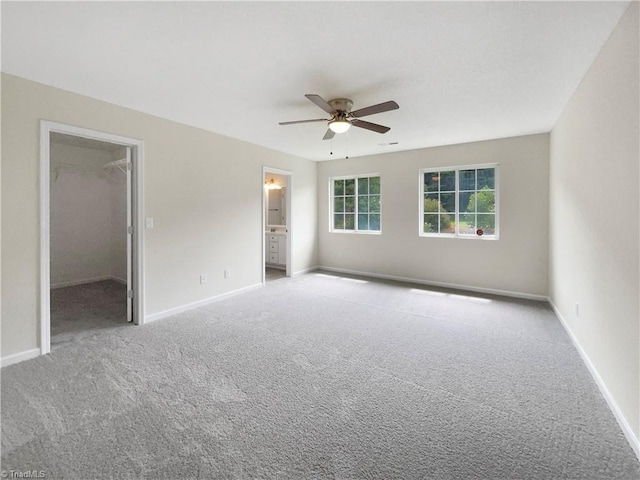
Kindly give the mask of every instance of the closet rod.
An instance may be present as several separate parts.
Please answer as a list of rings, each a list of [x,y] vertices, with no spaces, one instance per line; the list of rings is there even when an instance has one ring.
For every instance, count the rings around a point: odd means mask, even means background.
[[[122,166],[127,164],[127,160],[126,158],[122,158],[122,159],[109,162],[103,165],[103,168],[117,167],[119,169],[123,172],[126,172],[126,167],[122,168],[124,167]]]

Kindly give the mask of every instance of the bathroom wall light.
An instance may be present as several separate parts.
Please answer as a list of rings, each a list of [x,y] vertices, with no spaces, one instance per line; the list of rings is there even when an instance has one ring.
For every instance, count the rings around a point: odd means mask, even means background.
[[[264,188],[268,190],[277,189],[282,189],[282,186],[279,185],[275,183],[275,179],[273,178],[269,179],[271,180],[265,182],[265,186]]]

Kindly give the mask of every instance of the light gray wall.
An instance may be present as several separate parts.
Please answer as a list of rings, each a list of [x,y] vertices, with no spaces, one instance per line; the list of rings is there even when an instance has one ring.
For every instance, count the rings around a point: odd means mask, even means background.
[[[317,185],[316,164],[310,161],[54,88],[6,74],[2,74],[2,307],[2,357],[38,348],[39,342],[39,121],[44,119],[143,140],[145,144],[145,216],[154,217],[156,227],[145,231],[146,314],[151,315],[261,283],[263,264],[263,165],[293,172],[292,207],[293,273],[316,265]],[[209,284],[200,286],[198,276],[203,273],[209,274]],[[231,269],[231,278],[224,279],[223,269]]]
[[[319,264],[328,267],[491,290],[546,297],[548,270],[548,184],[549,134],[527,136],[350,159],[341,159],[318,164],[319,216]],[[498,162],[500,181],[500,240],[418,237],[419,173],[420,168],[472,165]],[[378,235],[329,232],[329,178],[334,176],[377,173],[381,174],[382,208],[382,233]]]
[[[551,161],[550,184],[551,211],[550,226],[550,298],[602,379],[638,438],[640,430],[640,342],[639,203],[639,143],[639,38],[638,3],[634,2],[628,9],[559,119],[551,134]],[[580,306],[578,318],[575,307],[578,302]]]

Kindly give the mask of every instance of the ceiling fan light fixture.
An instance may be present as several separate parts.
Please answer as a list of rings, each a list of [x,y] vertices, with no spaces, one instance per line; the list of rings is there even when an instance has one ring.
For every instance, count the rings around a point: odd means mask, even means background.
[[[352,124],[345,118],[340,117],[330,121],[328,127],[334,132],[339,134],[348,131]]]

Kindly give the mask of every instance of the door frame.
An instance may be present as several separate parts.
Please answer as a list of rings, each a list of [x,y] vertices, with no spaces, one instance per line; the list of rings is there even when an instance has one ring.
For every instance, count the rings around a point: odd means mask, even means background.
[[[265,237],[267,221],[266,213],[267,199],[267,194],[264,185],[267,174],[271,173],[281,175],[287,177],[286,214],[286,271],[285,276],[292,277],[292,261],[293,257],[292,252],[293,237],[292,218],[293,176],[292,171],[271,167],[263,165],[262,170],[262,181],[261,185],[262,195],[262,223],[261,228],[262,242],[262,284],[266,284],[266,264]]]
[[[40,127],[40,351],[42,355],[49,353],[51,348],[50,282],[50,133],[59,133],[102,141],[131,148],[132,175],[131,187],[131,210],[133,231],[132,252],[132,282],[134,294],[132,305],[133,323],[137,325],[144,325],[144,189],[144,141],[46,120],[40,120]]]

